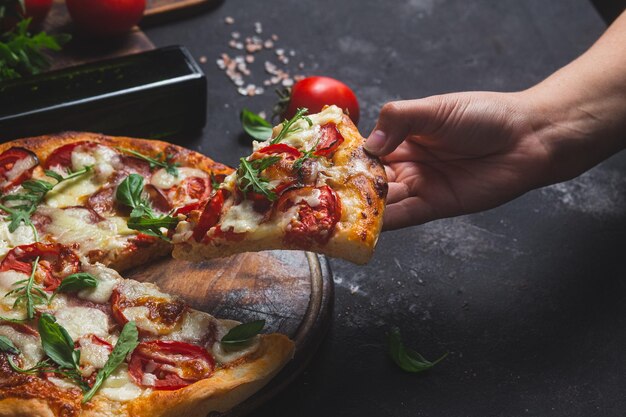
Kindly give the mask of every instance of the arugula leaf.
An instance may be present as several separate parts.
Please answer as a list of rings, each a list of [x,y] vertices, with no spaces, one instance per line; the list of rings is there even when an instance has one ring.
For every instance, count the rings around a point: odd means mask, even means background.
[[[0,351],[16,355],[20,354],[20,350],[15,346],[11,340],[4,336],[0,335]]]
[[[414,373],[418,373],[429,370],[444,359],[449,353],[444,354],[438,359],[433,362],[429,361],[416,351],[406,348],[402,342],[399,329],[394,328],[389,335],[388,343],[389,353],[393,361],[404,371]]]
[[[308,108],[299,108],[294,116],[289,120],[285,120],[282,125],[282,128],[278,135],[270,141],[270,144],[274,144],[278,143],[282,140],[288,135],[297,131],[301,129],[298,127],[293,127],[293,124],[302,119],[306,120],[309,126],[312,126],[312,122],[309,118],[305,116],[308,111]]]
[[[220,183],[217,179],[213,172],[211,172],[210,177],[211,185],[213,190],[215,190],[219,189],[220,185]]]
[[[59,285],[55,291],[53,297],[58,293],[63,292],[76,292],[88,288],[96,288],[98,284],[98,280],[91,274],[84,272],[79,272],[70,275],[64,278]]]
[[[43,349],[46,354],[51,360],[62,368],[67,369],[78,369],[78,363],[80,356],[80,352],[74,349],[74,342],[65,329],[57,323],[55,317],[47,313],[43,313],[39,319],[38,328]]]
[[[116,148],[122,151],[129,154],[148,162],[151,170],[157,167],[165,168],[166,172],[178,178],[179,173],[178,168],[181,164],[177,162],[172,162],[173,156],[168,153],[163,160],[163,153],[156,154],[157,159],[153,158],[133,150],[121,147]]]
[[[240,118],[244,131],[254,138],[258,140],[264,141],[272,136],[272,125],[259,115],[244,108],[240,114]]]
[[[14,307],[25,301],[26,305],[27,318],[30,319],[34,318],[34,305],[48,303],[48,295],[41,289],[34,286],[34,280],[38,265],[39,257],[37,257],[32,264],[32,269],[28,279],[18,281],[13,284],[23,284],[5,294],[5,297],[9,296],[13,294],[18,294],[14,303]]]
[[[225,336],[223,336],[220,342],[225,345],[233,347],[234,346],[241,346],[247,344],[250,340],[261,332],[266,324],[265,320],[257,320],[250,322],[241,324],[232,328]]]
[[[89,401],[97,391],[105,380],[116,370],[121,363],[123,363],[127,355],[133,351],[139,343],[138,336],[138,331],[135,322],[131,321],[126,323],[120,334],[118,339],[107,361],[102,369],[98,373],[94,384],[89,391],[85,392],[82,402],[84,403]]]
[[[269,180],[260,176],[262,171],[281,160],[281,156],[273,156],[249,161],[245,158],[240,158],[240,166],[237,172],[237,185],[246,199],[248,192],[254,192],[265,195],[268,200],[273,201],[276,199],[276,195],[270,187]]]
[[[318,156],[314,154],[317,149],[317,147],[319,143],[319,138],[316,143],[309,150],[305,150],[299,158],[295,161],[293,165],[293,169],[297,172],[299,172],[302,168],[303,163],[308,159],[320,158]]]
[[[180,221],[176,218],[168,215],[157,216],[152,209],[148,200],[143,197],[143,177],[137,174],[131,174],[120,183],[116,191],[116,197],[117,201],[133,209],[127,222],[127,226],[131,229],[141,231],[142,233],[157,237],[167,241],[169,239],[162,233],[161,228],[172,228]]]
[[[59,51],[62,45],[70,40],[70,36],[65,34],[51,35],[42,32],[32,35],[28,30],[31,20],[30,18],[19,21],[12,30],[5,33],[0,36],[0,80],[12,79],[19,78],[25,75],[37,74],[50,66],[49,60],[44,53],[46,50]],[[0,12],[4,15],[13,6],[7,5]]]
[[[92,170],[92,166],[87,166],[64,177],[52,171],[45,171],[46,175],[58,182],[55,184],[42,180],[29,180],[25,181],[21,184],[22,188],[25,192],[4,195],[0,197],[0,201],[4,203],[8,201],[17,202],[22,202],[8,207],[4,204],[0,204],[0,208],[8,214],[6,220],[10,221],[8,228],[12,234],[22,222],[33,230],[36,242],[39,240],[36,229],[30,219],[32,215],[37,209],[38,205],[43,201],[47,193],[63,182],[80,176]]]

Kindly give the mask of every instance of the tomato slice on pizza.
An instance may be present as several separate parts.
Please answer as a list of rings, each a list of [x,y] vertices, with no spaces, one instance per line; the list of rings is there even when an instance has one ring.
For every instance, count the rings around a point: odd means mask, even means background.
[[[264,142],[254,142],[253,154],[241,159],[239,168],[227,177],[205,202],[203,207],[184,209],[187,219],[179,223],[173,236],[175,257],[190,260],[208,259],[248,251],[272,249],[303,249],[346,259],[358,263],[366,263],[371,256],[381,228],[387,188],[385,172],[379,160],[366,153],[363,148],[364,140],[348,117],[337,106],[328,106],[319,114],[308,115],[302,110],[292,119],[273,129],[273,135]]]

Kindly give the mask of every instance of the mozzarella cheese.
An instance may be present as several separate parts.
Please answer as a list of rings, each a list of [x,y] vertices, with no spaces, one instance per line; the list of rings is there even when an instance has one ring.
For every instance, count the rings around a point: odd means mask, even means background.
[[[218,363],[225,364],[234,361],[254,352],[259,347],[259,336],[255,336],[246,347],[242,347],[238,346],[237,349],[229,349],[225,347],[219,342],[214,343],[211,352]],[[216,340],[219,341],[227,334],[229,330],[241,323],[233,320],[221,320],[216,321],[217,325]]]
[[[11,249],[16,246],[28,244],[35,242],[34,232],[31,227],[25,225],[22,222],[19,227],[12,233],[8,229],[9,222],[0,222],[0,257],[3,257]]]
[[[35,365],[43,358],[44,354],[41,342],[38,336],[28,334],[17,331],[13,327],[6,325],[0,325],[0,335],[4,336],[11,340],[16,347],[20,350],[24,361],[23,368],[29,368]]]
[[[102,183],[108,179],[115,171],[119,166],[119,154],[113,149],[107,146],[98,145],[95,147],[79,147],[72,152],[71,160],[72,162],[72,167],[74,171],[82,169],[88,166],[93,166],[95,174],[95,179],[98,183]]]
[[[122,278],[117,272],[99,263],[92,265],[84,263],[82,267],[84,271],[93,275],[97,279],[98,284],[95,288],[85,289],[78,292],[78,297],[101,304],[106,303],[110,298],[115,287]]]
[[[46,204],[51,207],[61,208],[82,205],[88,197],[97,191],[101,187],[93,178],[93,174],[89,172],[75,178],[64,181],[46,194],[45,201]]]
[[[301,119],[294,123],[291,127],[296,130],[288,135],[280,142],[294,147],[300,150],[308,150],[313,148],[317,143],[320,137],[321,126],[330,123],[338,124],[342,121],[343,113],[339,107],[333,105],[328,107],[319,113],[307,116],[312,123],[310,126],[307,120]],[[270,144],[269,139],[265,142],[262,142],[257,146],[264,147]],[[282,125],[274,132],[277,134],[281,131]]]
[[[115,217],[109,220],[105,220],[94,224],[87,222],[82,215],[72,210],[67,211],[65,210],[42,206],[37,210],[41,213],[50,217],[52,221],[44,227],[46,232],[55,237],[57,242],[68,245],[79,244],[79,252],[84,254],[92,250],[97,250],[112,251],[122,249],[126,246],[126,239],[120,236],[120,228],[125,231]]]
[[[70,336],[75,340],[83,336],[91,334],[102,337],[108,336],[109,330],[109,320],[108,315],[98,309],[89,307],[75,306],[73,307],[63,307],[55,312],[55,316],[59,324],[65,328]]]
[[[126,364],[121,364],[114,373],[107,378],[102,385],[98,393],[108,399],[113,401],[124,402],[132,400],[140,396],[146,391],[137,385],[131,380],[128,372],[128,368]]]
[[[178,177],[169,173],[163,168],[160,169],[153,173],[151,180],[151,184],[160,189],[168,189],[177,185],[178,185],[186,179],[192,177],[207,178],[210,176],[205,172],[198,169],[186,167],[178,167]]]
[[[257,212],[253,209],[253,201],[249,200],[243,200],[240,204],[231,206],[226,212],[221,221],[221,229],[225,231],[232,229],[233,232],[238,233],[244,233],[256,229],[263,218],[265,216]]]
[[[192,310],[185,313],[180,328],[163,337],[163,339],[181,341],[189,343],[201,343],[213,329],[215,319],[208,313]]]

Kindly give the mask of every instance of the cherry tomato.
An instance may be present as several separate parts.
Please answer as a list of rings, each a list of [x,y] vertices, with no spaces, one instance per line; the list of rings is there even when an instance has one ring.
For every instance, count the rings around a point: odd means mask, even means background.
[[[360,114],[358,102],[355,94],[347,85],[333,78],[318,76],[312,76],[297,82],[292,88],[289,102],[284,117],[288,119],[294,116],[298,108],[307,108],[311,114],[320,112],[325,105],[336,105],[348,113],[354,124],[358,123]]]
[[[95,144],[88,142],[84,141],[82,142],[77,142],[68,144],[55,149],[47,158],[44,164],[44,169],[50,169],[55,167],[59,167],[63,169],[71,168],[72,164],[71,157],[73,152],[76,147],[80,146],[89,148],[95,146]]]
[[[13,147],[0,154],[0,191],[5,192],[12,188],[17,186],[27,179],[31,177],[34,169],[39,163],[38,159],[34,153],[26,149],[18,147]]]
[[[205,349],[199,346],[179,341],[154,340],[140,343],[132,353],[129,363],[129,374],[137,385],[163,390],[175,390],[189,385],[196,381],[207,378],[212,374],[215,368],[215,360]]]
[[[259,153],[270,154],[281,154],[283,153],[295,159],[299,158],[302,155],[300,151],[293,147],[285,144],[277,143],[279,144],[273,144],[263,148],[258,151]]]
[[[276,208],[280,215],[294,206],[298,206],[296,218],[292,220],[284,238],[286,242],[303,249],[308,249],[315,243],[322,245],[328,242],[341,216],[341,206],[339,198],[329,186],[315,187],[305,187],[288,191],[283,194],[277,203]],[[312,206],[304,199],[312,196],[313,192],[317,192],[318,204]]]
[[[53,4],[53,0],[25,0],[25,16],[33,18],[32,23],[34,25],[40,25],[44,20],[48,14]]]
[[[18,246],[9,251],[6,256],[0,264],[0,272],[11,270],[19,271],[28,275],[32,274],[32,263],[39,256],[37,271],[43,275],[43,286],[46,291],[52,291],[56,289],[63,278],[80,270],[80,262],[76,254],[69,248],[60,244],[48,244],[38,242],[31,244]]]
[[[205,207],[193,232],[193,236],[196,241],[199,242],[204,238],[208,230],[216,224],[219,220],[224,202],[225,197],[223,189],[219,189],[209,201]]]
[[[146,4],[146,0],[66,0],[68,10],[73,20],[79,28],[91,34],[99,36],[110,36],[119,35],[127,32],[141,20]]]
[[[323,156],[328,157],[332,155],[342,143],[343,143],[344,139],[334,124],[327,124],[322,126],[320,130],[320,140],[316,150],[314,154],[318,156]]]

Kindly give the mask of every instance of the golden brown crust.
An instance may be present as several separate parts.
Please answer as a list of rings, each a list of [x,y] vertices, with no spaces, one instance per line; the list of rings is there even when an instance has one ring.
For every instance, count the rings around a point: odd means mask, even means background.
[[[342,214],[332,238],[325,244],[314,244],[306,249],[311,251],[345,259],[358,264],[366,264],[371,257],[382,227],[382,222],[388,186],[385,170],[379,159],[366,153],[363,146],[365,140],[348,116],[344,115],[342,121],[337,127],[343,137],[344,141],[332,158],[332,163],[336,169],[328,181],[328,185],[337,193],[342,205]],[[302,250],[303,248],[291,246],[284,241],[282,235],[283,231],[277,229],[276,234],[267,236],[260,240],[241,240],[232,242],[221,240],[213,240],[207,243],[198,243],[192,238],[184,242],[175,243],[173,253],[174,258],[192,261],[228,256],[237,253],[275,249]]]
[[[63,133],[18,139],[0,145],[0,153],[12,147],[20,147],[25,148],[35,153],[39,159],[40,163],[34,175],[39,177],[43,176],[43,170],[41,166],[52,152],[62,146],[77,142],[85,141],[115,147],[121,147],[137,151],[148,156],[154,157],[159,153],[173,156],[173,161],[178,162],[183,166],[196,168],[219,175],[228,175],[232,169],[201,154],[173,144],[157,140],[141,139],[125,137],[116,137],[93,133],[81,132],[63,132]],[[130,251],[124,251],[95,254],[91,260],[95,262],[100,262],[121,272],[164,256],[171,252],[171,244],[160,240],[155,240],[153,244],[140,246]]]

